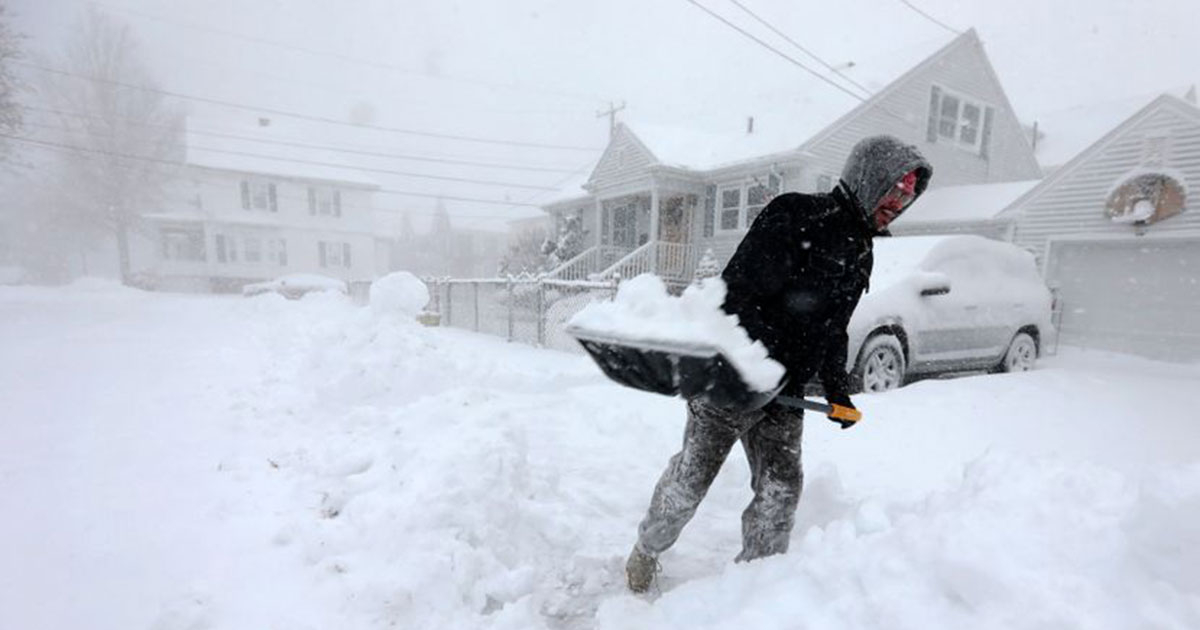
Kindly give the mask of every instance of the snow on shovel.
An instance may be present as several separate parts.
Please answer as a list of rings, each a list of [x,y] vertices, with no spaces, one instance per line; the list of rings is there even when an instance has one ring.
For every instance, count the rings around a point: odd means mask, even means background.
[[[592,303],[569,320],[565,331],[577,340],[610,380],[632,388],[667,395],[679,395],[689,400],[700,398],[714,406],[736,412],[755,410],[774,400],[786,406],[823,412],[846,428],[861,419],[860,411],[779,394],[785,384],[783,367],[769,357],[764,345],[751,339],[737,324],[737,318],[724,313],[720,307],[725,297],[725,285],[718,277],[687,288],[679,298],[670,296],[660,278],[647,274],[623,283],[613,301]]]

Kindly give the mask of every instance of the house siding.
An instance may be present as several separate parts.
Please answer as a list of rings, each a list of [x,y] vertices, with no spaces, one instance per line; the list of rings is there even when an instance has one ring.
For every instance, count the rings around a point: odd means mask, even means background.
[[[886,90],[880,100],[852,113],[806,144],[805,149],[814,156],[814,171],[838,175],[855,142],[872,135],[890,134],[918,146],[934,167],[933,186],[1010,181],[1039,178],[1042,174],[1019,124],[977,38],[972,35],[962,37],[939,54],[921,64]],[[936,84],[990,106],[995,110],[986,158],[944,143],[930,143],[926,138],[931,90]]]
[[[1081,156],[1077,163],[1069,165],[1009,210],[1017,220],[1013,242],[1034,253],[1043,269],[1050,240],[1090,237],[1111,238],[1137,238],[1130,226],[1115,224],[1104,215],[1107,193],[1115,183],[1141,163],[1145,138],[1161,135],[1171,138],[1163,166],[1183,174],[1188,191],[1200,191],[1200,116],[1181,114],[1174,105],[1155,107],[1128,121],[1127,126]],[[1147,227],[1144,238],[1200,236],[1200,213],[1187,209],[1195,204],[1185,202],[1185,210],[1178,215]]]
[[[148,236],[136,245],[134,270],[163,278],[162,287],[175,287],[191,282],[198,291],[209,282],[233,286],[247,280],[264,280],[290,273],[317,273],[346,280],[365,280],[376,276],[376,245],[371,213],[373,193],[368,189],[330,182],[315,182],[195,168],[177,183],[175,198],[186,200],[164,209],[147,220]],[[180,226],[202,230],[205,253],[204,261],[181,261],[164,259],[158,230]],[[243,208],[241,182],[247,177],[275,184],[275,211]],[[308,204],[308,186],[332,188],[340,194],[341,216],[311,216]],[[319,250],[321,241],[349,245],[352,259],[349,266],[321,267]],[[239,248],[237,260],[218,261],[217,235]],[[285,240],[286,264],[270,261],[268,240]],[[258,262],[246,262],[244,250],[246,238],[258,239],[261,256]]]
[[[656,163],[654,156],[624,125],[619,125],[614,135],[592,174],[588,186],[604,187],[612,183],[621,183],[633,180],[645,180],[648,168]]]

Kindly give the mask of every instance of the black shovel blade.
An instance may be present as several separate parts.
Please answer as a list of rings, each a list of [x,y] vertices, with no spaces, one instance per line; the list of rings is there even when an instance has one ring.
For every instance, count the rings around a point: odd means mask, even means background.
[[[575,337],[608,378],[624,386],[665,395],[678,395],[688,400],[701,399],[711,405],[734,412],[754,410],[770,402],[783,386],[769,392],[759,392],[750,388],[724,355],[714,346],[616,338],[610,335],[601,335],[578,329],[568,328],[567,333]]]

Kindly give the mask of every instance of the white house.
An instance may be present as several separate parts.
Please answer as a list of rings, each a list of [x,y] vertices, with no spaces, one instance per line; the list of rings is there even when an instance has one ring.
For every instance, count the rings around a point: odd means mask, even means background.
[[[1194,104],[1165,93],[1113,128],[1013,202],[998,218],[1013,224],[1011,241],[1035,253],[1049,285],[1058,292],[1062,310],[1060,329],[1062,342],[1178,360],[1200,360],[1200,217],[1188,206],[1190,193],[1200,187],[1200,112]]]
[[[172,186],[162,208],[142,214],[144,224],[131,248],[131,267],[137,279],[157,288],[203,291],[237,291],[242,285],[291,273],[316,273],[349,281],[368,280],[376,275],[376,246],[372,194],[379,186],[359,171],[337,165],[346,163],[342,156],[326,156],[312,150],[283,152],[266,144],[198,132],[188,132],[185,165],[179,180]]]
[[[580,193],[543,206],[558,221],[568,214],[579,215],[588,229],[588,250],[551,274],[563,278],[630,276],[652,270],[672,283],[690,280],[698,258],[710,248],[722,265],[731,255],[748,227],[770,198],[783,191],[829,191],[854,143],[871,134],[888,133],[919,146],[935,167],[931,193],[939,187],[1026,181],[1041,177],[1041,169],[974,30],[948,41],[895,42],[899,48],[864,57],[844,72],[871,93],[857,104],[813,82],[812,90],[821,96],[745,119],[745,126],[722,133],[700,134],[688,129],[639,124],[619,124],[599,162]]]

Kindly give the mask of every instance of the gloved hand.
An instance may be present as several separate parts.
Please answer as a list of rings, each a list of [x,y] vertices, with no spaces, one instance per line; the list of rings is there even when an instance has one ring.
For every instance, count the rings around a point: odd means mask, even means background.
[[[835,392],[833,393],[827,393],[825,397],[829,404],[856,410],[855,404],[854,406],[849,395],[843,392]],[[854,426],[858,420],[848,420],[831,416],[828,419],[839,424],[843,430]]]

